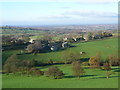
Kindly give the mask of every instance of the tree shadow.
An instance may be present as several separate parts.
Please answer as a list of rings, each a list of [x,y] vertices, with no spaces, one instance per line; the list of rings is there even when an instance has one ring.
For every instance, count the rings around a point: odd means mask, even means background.
[[[106,76],[98,77],[93,77],[95,76],[99,76],[97,75],[82,75],[79,77],[92,77],[88,79],[102,79],[106,78]],[[76,78],[78,76],[69,75],[71,76],[64,76],[64,78]],[[108,78],[113,78],[118,77],[116,78],[120,77],[120,76],[111,76]]]
[[[78,46],[72,45],[70,45],[69,48],[77,47]]]
[[[71,76],[64,76],[64,78],[76,78],[78,76],[69,75]],[[79,77],[87,77],[98,76],[96,75],[83,75],[81,76]]]
[[[23,55],[30,54],[34,54],[30,52],[26,52],[28,53],[16,54],[17,55]]]
[[[89,61],[90,58],[82,58],[80,60],[83,62],[87,61],[85,62]]]
[[[79,77],[89,77],[98,76],[96,75],[83,75],[81,76]]]
[[[113,72],[120,72],[120,68],[113,68],[111,69],[115,71]]]
[[[107,77],[94,77],[92,78],[89,79],[96,79],[105,78]],[[109,78],[110,78],[110,77],[109,76]]]
[[[84,69],[90,69],[90,67],[84,67]]]
[[[120,69],[116,70],[113,72],[120,72]]]
[[[71,75],[69,76],[64,76],[64,78],[74,78],[76,77]]]
[[[99,77],[89,78],[92,79],[101,79],[99,78],[103,79],[106,78],[104,75],[103,77]],[[113,78],[118,77],[116,78],[120,77],[120,76],[111,76],[108,78]]]
[[[111,78],[114,77],[112,78],[116,77],[120,77],[120,76],[110,76]]]
[[[45,69],[51,66],[49,64],[48,66],[36,67],[40,69]]]

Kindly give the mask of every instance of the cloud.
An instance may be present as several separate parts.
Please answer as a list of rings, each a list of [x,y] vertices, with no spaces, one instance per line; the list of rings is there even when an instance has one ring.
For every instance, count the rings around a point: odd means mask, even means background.
[[[66,7],[68,6],[64,7],[61,7],[61,9],[70,9],[72,7]]]
[[[120,1],[118,0],[69,0],[72,1],[82,3],[116,3]]]
[[[40,18],[49,19],[69,19],[71,17],[67,15],[63,15],[61,14],[59,15],[51,15],[42,17]]]
[[[75,10],[71,11],[67,11],[62,14],[70,16],[84,17],[105,17],[105,18],[109,17],[114,18],[114,17],[118,17],[118,14],[113,12],[106,12],[94,11],[80,10],[81,11]]]
[[[116,3],[120,1],[118,0],[9,0],[9,2],[74,2],[87,3]],[[8,0],[1,0],[1,2],[8,2]]]
[[[66,11],[60,14],[54,15],[42,16],[39,18],[44,19],[60,19],[58,20],[63,19],[74,19],[85,18],[83,19],[88,18],[118,18],[118,13],[112,12],[101,12],[103,11],[99,12],[101,11],[96,11],[82,10],[69,10],[71,11]]]

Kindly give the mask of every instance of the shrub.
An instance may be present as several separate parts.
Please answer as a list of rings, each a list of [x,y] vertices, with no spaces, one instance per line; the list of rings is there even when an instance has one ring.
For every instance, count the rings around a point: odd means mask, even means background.
[[[44,72],[39,70],[40,69],[38,69],[34,67],[30,69],[29,72],[30,75],[40,76],[44,74]]]
[[[4,71],[7,73],[13,73],[11,72],[15,73],[17,70],[19,66],[20,61],[18,60],[17,55],[13,54],[15,55],[11,55],[6,61],[3,67]]]
[[[104,66],[104,70],[108,71],[111,70],[110,64],[108,63],[104,63],[103,66]]]
[[[53,64],[53,60],[50,59],[48,62],[48,64]]]
[[[120,64],[120,61],[118,56],[113,54],[109,55],[107,59],[108,59],[108,63],[109,62],[111,66],[115,66]]]
[[[92,69],[93,68],[100,68],[101,61],[101,57],[99,53],[97,53],[96,56],[91,57],[89,61],[89,63]]]
[[[85,66],[89,66],[89,62],[82,62],[82,65]]]
[[[53,77],[54,79],[58,79],[63,78],[64,75],[62,71],[56,67],[54,66],[50,67],[47,71],[45,71],[44,75],[48,77]]]
[[[19,67],[19,72],[23,75],[28,74],[29,75],[30,74],[29,70],[31,69],[27,67],[21,67],[23,66]]]

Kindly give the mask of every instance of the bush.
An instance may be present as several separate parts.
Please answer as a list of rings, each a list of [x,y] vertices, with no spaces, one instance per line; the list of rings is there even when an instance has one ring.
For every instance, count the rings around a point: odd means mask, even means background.
[[[52,64],[51,65],[53,64],[53,60],[50,59],[48,62],[48,64]]]
[[[44,75],[48,77],[53,77],[54,79],[58,79],[63,78],[64,75],[62,71],[56,67],[54,66],[50,67],[47,71],[45,71]]]
[[[101,57],[100,53],[97,53],[96,56],[91,57],[89,61],[89,63],[92,69],[93,68],[100,68],[101,62]]]
[[[103,64],[104,70],[108,71],[111,70],[110,64],[109,63],[105,63]]]
[[[11,55],[6,61],[3,67],[4,71],[4,72],[9,73],[13,73],[17,72],[17,70],[19,66],[20,61],[18,60],[17,55],[13,54],[15,55]]]
[[[83,62],[82,65],[85,66],[89,66],[89,62]]]
[[[19,67],[18,72],[19,70],[20,74],[24,75],[27,74],[29,75],[30,71],[29,73],[30,68],[26,67],[21,67],[23,66]]]
[[[30,75],[40,76],[44,74],[44,72],[39,70],[40,69],[38,69],[34,67],[30,69],[29,72]]]
[[[108,63],[109,62],[111,66],[119,66],[120,64],[120,60],[118,56],[119,55],[110,54],[112,55],[109,55],[107,59],[108,59]]]

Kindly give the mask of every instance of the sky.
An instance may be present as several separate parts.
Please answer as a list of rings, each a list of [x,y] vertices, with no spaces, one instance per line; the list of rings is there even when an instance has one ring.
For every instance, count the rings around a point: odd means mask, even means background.
[[[118,22],[118,0],[65,0],[67,1],[61,0],[38,0],[25,0],[27,1],[21,0],[16,0],[18,1],[13,0],[9,0],[9,3],[8,0],[3,0],[1,1],[0,2],[1,5],[0,10],[0,18],[2,21],[2,25],[67,25],[92,24],[117,24]]]

